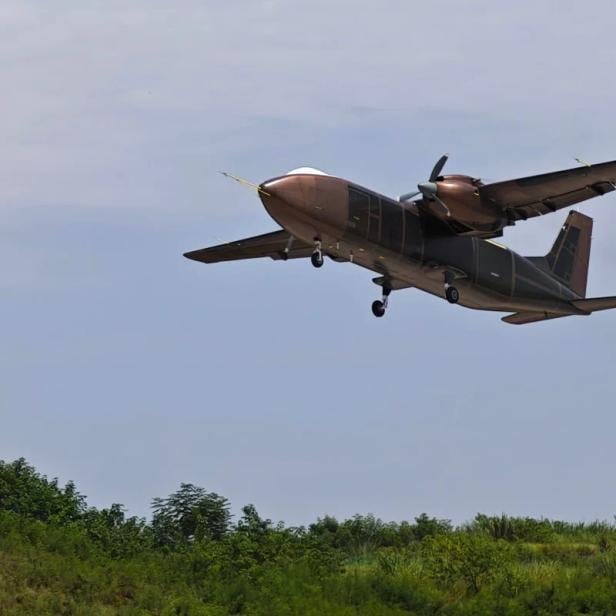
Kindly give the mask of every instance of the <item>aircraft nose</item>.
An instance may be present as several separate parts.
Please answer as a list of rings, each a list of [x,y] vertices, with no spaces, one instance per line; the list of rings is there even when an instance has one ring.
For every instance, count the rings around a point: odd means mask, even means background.
[[[313,178],[306,176],[296,176],[290,175],[272,179],[261,184],[259,194],[261,200],[266,210],[274,220],[287,229],[299,215],[304,214],[312,215],[314,211],[315,191]]]
[[[273,200],[281,201],[288,205],[300,208],[305,207],[307,198],[305,183],[302,178],[290,176],[286,176],[264,182],[260,187],[260,193],[263,201],[267,205],[266,201]]]

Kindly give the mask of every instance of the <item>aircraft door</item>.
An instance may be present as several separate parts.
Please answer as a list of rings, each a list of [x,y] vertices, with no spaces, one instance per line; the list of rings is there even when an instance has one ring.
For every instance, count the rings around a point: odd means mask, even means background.
[[[372,194],[370,197],[370,222],[369,226],[368,239],[373,242],[378,243],[381,236],[382,213],[381,206],[381,201],[377,195]]]
[[[403,247],[402,244],[403,240],[404,222],[403,216],[404,212],[403,208],[398,204],[381,198],[381,243],[390,250],[397,252],[401,252]]]
[[[347,224],[347,228],[351,230],[355,233],[364,237],[369,236],[370,212],[370,196],[366,193],[355,188],[349,187],[349,212]]]

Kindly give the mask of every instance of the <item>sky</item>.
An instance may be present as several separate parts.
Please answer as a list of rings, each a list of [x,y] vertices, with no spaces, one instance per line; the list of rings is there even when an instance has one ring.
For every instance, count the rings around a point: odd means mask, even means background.
[[[341,517],[370,512],[386,520],[410,519],[423,512],[460,523],[478,513],[543,516],[573,520],[614,519],[616,500],[613,489],[616,311],[519,327],[502,324],[497,313],[470,311],[412,289],[392,293],[387,318],[375,320],[369,306],[379,294],[367,270],[329,261],[318,271],[305,259],[285,263],[261,260],[207,266],[183,259],[182,252],[277,229],[254,194],[218,174],[224,169],[258,182],[308,164],[393,196],[413,190],[444,152],[451,154],[446,170],[496,181],[575,166],[574,156],[593,163],[616,159],[614,4],[608,1],[461,2],[232,0],[42,2],[5,0],[0,7],[0,283],[0,459],[25,458],[48,476],[74,480],[93,506],[123,503],[131,514],[147,516],[151,499],[191,482],[230,498],[234,512],[252,502],[264,517],[304,525],[327,513]],[[616,223],[616,198],[613,194],[584,203],[579,209],[595,218],[588,296],[616,295],[614,227]],[[546,254],[567,214],[562,211],[509,228],[502,241],[525,256]]]

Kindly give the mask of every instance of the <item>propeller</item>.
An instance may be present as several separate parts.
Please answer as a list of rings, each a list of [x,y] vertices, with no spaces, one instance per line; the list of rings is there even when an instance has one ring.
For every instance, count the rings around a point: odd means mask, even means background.
[[[402,202],[410,200],[420,194],[422,195],[424,200],[431,202],[437,203],[442,209],[447,216],[450,216],[450,211],[446,204],[437,196],[438,188],[437,182],[442,170],[448,159],[448,154],[444,154],[437,162],[432,170],[432,171],[427,182],[418,183],[418,191],[404,194],[399,197],[399,201]]]

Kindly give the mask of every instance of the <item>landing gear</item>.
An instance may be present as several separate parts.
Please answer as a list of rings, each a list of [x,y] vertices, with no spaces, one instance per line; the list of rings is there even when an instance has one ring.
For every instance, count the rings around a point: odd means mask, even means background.
[[[452,286],[446,285],[445,289],[445,293],[447,301],[452,304],[457,304],[459,300],[459,292],[456,287]]]
[[[444,281],[445,295],[448,302],[452,304],[457,304],[460,298],[459,291],[452,283],[455,279],[455,275],[450,271],[446,271],[444,275]]]
[[[387,306],[388,302],[388,298],[391,292],[391,288],[383,287],[383,296],[382,300],[377,300],[372,303],[372,312],[375,317],[383,317],[386,311]]]
[[[284,261],[288,260],[289,256],[289,253],[292,247],[294,240],[294,236],[290,235],[286,245],[281,256]]]
[[[324,262],[323,255],[321,247],[321,240],[315,240],[315,247],[314,251],[311,256],[311,262],[314,267],[317,268],[321,268]]]
[[[375,300],[372,304],[372,311],[375,317],[380,317],[384,316],[385,312],[385,305],[383,301],[379,300]]]
[[[315,252],[311,255],[311,261],[312,265],[316,268],[321,268],[324,262],[324,261],[321,253]]]

